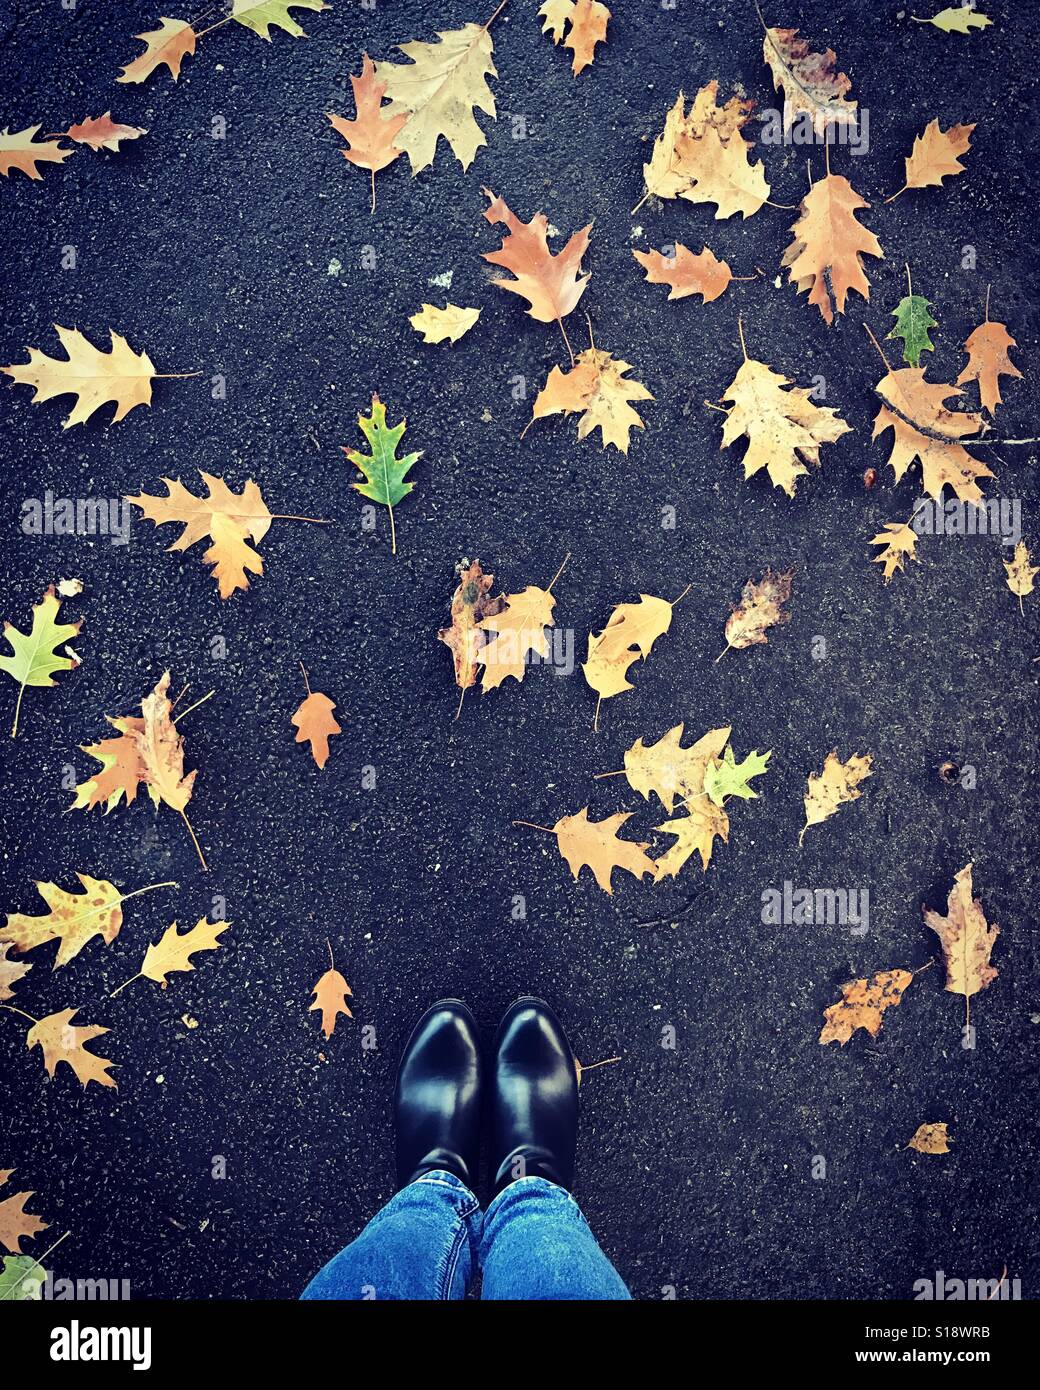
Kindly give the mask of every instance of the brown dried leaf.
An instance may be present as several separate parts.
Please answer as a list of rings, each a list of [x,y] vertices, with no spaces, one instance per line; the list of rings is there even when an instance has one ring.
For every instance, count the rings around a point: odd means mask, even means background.
[[[900,969],[875,973],[870,979],[863,978],[851,981],[841,987],[842,999],[824,1011],[825,1023],[818,1040],[822,1044],[838,1041],[843,1047],[857,1029],[864,1029],[873,1037],[877,1036],[882,1026],[884,1010],[899,1004],[913,977],[912,972]]]
[[[768,642],[767,631],[771,627],[785,624],[790,621],[790,614],[781,606],[790,600],[794,571],[775,572],[767,568],[758,584],[750,578],[743,587],[740,603],[734,608],[727,621],[725,629],[727,648],[743,649],[749,646]]]
[[[979,899],[973,897],[972,874],[973,865],[970,863],[957,873],[947,901],[947,916],[922,905],[924,923],[939,936],[947,973],[946,990],[969,998],[988,986],[998,975],[998,970],[988,962],[1000,930],[997,926],[988,924]]]

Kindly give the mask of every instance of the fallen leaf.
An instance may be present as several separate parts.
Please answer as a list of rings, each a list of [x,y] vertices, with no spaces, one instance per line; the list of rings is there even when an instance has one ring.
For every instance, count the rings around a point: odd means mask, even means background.
[[[476,324],[481,312],[479,308],[461,307],[449,303],[443,309],[423,302],[421,310],[409,317],[409,322],[422,336],[425,343],[434,344],[447,340],[454,344]]]
[[[946,1121],[936,1123],[921,1123],[906,1146],[924,1154],[944,1154],[949,1152],[949,1138]]]
[[[965,167],[958,158],[969,150],[971,135],[975,128],[975,124],[951,126],[946,132],[942,131],[937,119],[931,119],[922,134],[915,137],[911,154],[905,158],[905,181],[903,187],[885,201],[891,202],[907,190],[941,185],[944,178],[964,172]]]
[[[184,770],[183,738],[171,719],[171,703],[168,697],[170,673],[166,670],[152,692],[142,702],[142,728],[134,732],[148,793],[156,807],[163,801],[181,816],[204,869],[208,868],[204,855],[186,814],[186,807],[193,790],[197,769],[185,775]]]
[[[643,166],[646,194],[668,199],[680,197],[695,203],[716,203],[716,220],[728,218],[739,212],[746,218],[759,210],[768,199],[770,191],[761,162],[751,164],[749,155],[754,146],[741,133],[755,103],[733,96],[721,107],[717,104],[718,82],[713,80],[699,90],[688,115],[683,91],[666,117],[664,130],[656,140],[650,162]]]
[[[314,998],[307,1012],[320,1010],[322,1015],[321,1026],[325,1038],[331,1037],[335,1029],[338,1015],[342,1013],[351,1019],[353,1016],[346,1002],[347,998],[352,996],[352,991],[344,977],[335,968],[331,968],[320,977],[312,992]]]
[[[949,485],[961,501],[978,502],[982,495],[976,479],[994,476],[989,468],[969,454],[958,439],[981,429],[984,421],[980,415],[948,410],[944,404],[948,398],[964,394],[956,386],[926,382],[924,368],[905,367],[889,372],[874,388],[883,404],[875,420],[872,438],[876,438],[888,428],[893,430],[893,444],[889,460],[898,483],[913,461],[920,460],[923,489],[937,501],[941,501],[944,486]]]
[[[827,325],[832,324],[835,312],[844,314],[847,295],[852,289],[869,301],[870,286],[863,267],[862,256],[885,257],[876,235],[857,221],[855,211],[871,206],[855,192],[848,180],[839,175],[829,174],[814,184],[802,203],[799,217],[792,226],[793,241],[784,253],[781,264],[789,269],[789,281],[796,285],[798,292],[809,292],[809,303],[818,307]]]
[[[71,125],[65,133],[65,137],[75,142],[84,144],[95,150],[106,149],[118,152],[121,141],[136,139],[148,133],[145,129],[114,122],[109,111],[98,118],[89,118],[79,123]]]
[[[0,1200],[0,1244],[4,1245],[8,1251],[16,1255],[21,1253],[21,1239],[31,1239],[41,1231],[47,1229],[49,1224],[24,1210],[24,1203],[36,1194],[32,1191],[23,1191]],[[2,1170],[0,1174],[0,1185],[4,1184],[15,1170]]]
[[[292,9],[302,8],[314,11],[320,11],[326,8],[325,0],[233,0],[233,9],[230,18],[250,29],[263,39],[271,41],[270,27],[277,27],[295,37],[305,37],[304,31],[288,12]]]
[[[22,1256],[4,1256],[0,1270],[0,1302],[11,1301],[39,1301],[42,1297],[42,1290],[48,1277],[47,1271],[30,1255]]]
[[[932,24],[944,32],[966,34],[973,28],[985,28],[993,23],[985,14],[977,11],[968,4],[962,4],[945,8],[932,17],[922,18],[911,16],[915,22]]]
[[[498,75],[492,60],[493,45],[488,25],[466,24],[459,30],[439,31],[435,43],[413,41],[396,46],[411,63],[380,62],[376,66],[376,78],[385,83],[390,105],[386,108],[390,115],[405,114],[408,118],[394,140],[409,156],[413,176],[432,164],[439,139],[444,137],[465,171],[487,140],[474,115],[476,109],[496,118],[495,101],[487,79]]]
[[[396,535],[393,508],[414,489],[415,483],[404,481],[407,474],[422,455],[422,451],[411,452],[398,460],[397,449],[406,428],[406,419],[390,429],[386,424],[386,408],[377,395],[373,393],[370,416],[358,415],[358,425],[368,443],[370,452],[366,454],[354,449],[341,446],[348,458],[364,476],[365,481],[352,483],[352,488],[370,500],[387,506],[390,518],[392,545],[392,553],[396,553]]]
[[[768,643],[767,630],[772,627],[785,624],[790,621],[790,613],[782,608],[790,599],[794,571],[774,572],[767,567],[759,583],[750,578],[744,585],[740,601],[730,614],[725,627],[727,646],[717,660],[730,648],[743,649],[752,645]]]
[[[881,1029],[885,1010],[899,1004],[913,977],[913,973],[900,968],[876,973],[869,979],[856,979],[841,986],[842,1000],[824,1010],[825,1023],[819,1038],[820,1045],[836,1041],[843,1046],[857,1029],[863,1029],[872,1037],[876,1037]]]
[[[218,939],[230,924],[225,921],[212,922],[207,918],[200,918],[194,927],[181,934],[175,921],[170,925],[158,942],[148,945],[140,971],[140,976],[159,983],[164,989],[168,986],[167,974],[173,972],[194,971],[195,967],[190,958],[196,952],[218,949],[223,943]]]
[[[698,796],[685,803],[686,813],[656,827],[656,830],[676,837],[676,843],[656,862],[655,877],[658,882],[665,877],[674,877],[696,851],[700,854],[704,871],[707,871],[711,858],[714,839],[719,836],[725,844],[728,840],[729,822],[726,811],[715,804],[706,796]]]
[[[145,44],[145,51],[125,67],[116,81],[120,83],[143,83],[161,65],[167,65],[174,81],[178,80],[183,59],[194,54],[198,37],[190,25],[180,20],[161,18],[159,29],[135,36]]]
[[[559,571],[546,590],[530,584],[520,593],[503,595],[495,612],[480,619],[477,626],[488,638],[476,653],[476,660],[484,667],[480,684],[484,692],[497,687],[508,677],[523,681],[528,656],[533,653],[542,659],[549,655],[549,649],[545,629],[552,625],[552,615],[556,600],[550,591]]]
[[[902,298],[892,314],[896,321],[886,340],[903,340],[903,360],[915,367],[919,367],[922,351],[935,351],[930,336],[930,329],[937,327],[937,322],[931,314],[931,305],[926,297],[910,293]]]
[[[464,559],[455,570],[460,578],[451,602],[451,625],[439,630],[437,636],[452,651],[456,685],[464,691],[476,684],[480,651],[490,638],[480,626],[482,619],[500,612],[503,601],[501,596],[491,596],[494,575],[484,573],[478,559],[470,563]]]
[[[890,522],[885,524],[883,531],[879,533],[870,541],[870,545],[883,547],[879,554],[873,558],[873,563],[882,563],[885,583],[889,583],[895,574],[903,571],[906,559],[916,560],[917,533],[909,523],[898,523]]]
[[[601,430],[602,446],[612,445],[627,455],[632,428],[645,428],[644,422],[629,403],[635,400],[654,400],[650,391],[639,381],[626,379],[626,373],[632,370],[631,365],[594,346],[579,353],[574,366],[568,372],[554,366],[533,405],[532,421],[557,413],[571,414],[580,413],[577,434],[579,440],[584,439],[597,428]]]
[[[973,897],[972,872],[974,866],[970,863],[955,875],[954,885],[949,894],[945,916],[923,905],[922,912],[925,923],[939,937],[947,974],[945,990],[964,996],[968,1010],[970,997],[987,987],[998,975],[997,969],[990,964],[990,956],[1001,929],[987,922],[980,900]]]
[[[1040,572],[1040,567],[1031,566],[1029,552],[1025,542],[1020,540],[1016,546],[1012,562],[1003,561],[1007,575],[1007,584],[1012,593],[1019,597],[1020,611],[1024,614],[1023,597],[1034,591],[1034,576]]]
[[[407,112],[392,113],[381,105],[387,85],[376,78],[374,64],[365,52],[360,76],[350,76],[357,116],[352,120],[327,112],[327,118],[336,130],[347,142],[348,148],[341,151],[347,161],[371,171],[371,212],[375,212],[375,173],[388,166],[404,151],[393,142],[408,118]]]
[[[509,271],[516,278],[495,277],[491,283],[506,291],[520,295],[529,302],[528,315],[543,323],[558,322],[562,328],[562,319],[573,310],[583,294],[590,277],[588,273],[582,273],[581,261],[588,247],[592,223],[571,235],[563,249],[555,255],[549,250],[547,240],[548,219],[539,212],[525,225],[502,200],[485,187],[482,191],[491,203],[483,215],[491,225],[502,224],[506,229],[502,245],[498,250],[482,253],[484,259]]]
[[[310,742],[313,758],[319,769],[323,769],[329,757],[329,738],[342,732],[341,725],[332,717],[337,705],[323,692],[312,692],[306,670],[301,664],[308,693],[290,720],[297,729],[296,743]]]
[[[0,367],[17,384],[25,384],[35,388],[33,405],[67,394],[78,397],[75,406],[63,424],[63,429],[85,422],[103,405],[113,401],[117,407],[109,423],[119,423],[135,406],[151,404],[151,382],[157,373],[147,353],[136,354],[122,336],[110,330],[111,349],[107,352],[93,346],[80,332],[54,325],[60,341],[67,355],[66,359],[50,358],[38,349],[28,348],[29,362]]]
[[[594,727],[598,728],[599,707],[603,701],[633,687],[627,678],[630,666],[638,659],[646,659],[657,639],[669,630],[674,605],[660,598],[641,594],[638,603],[621,603],[614,608],[605,627],[600,633],[589,635],[587,660],[581,665],[587,682],[598,695]]]
[[[798,29],[766,28],[762,54],[773,76],[775,90],[784,92],[783,126],[785,135],[790,133],[796,118],[804,114],[810,117],[813,130],[817,137],[823,138],[830,127],[854,127],[857,120],[857,103],[846,96],[852,85],[848,75],[836,70],[836,53],[829,48],[822,54],[812,52],[807,41],[798,37]]]
[[[721,448],[726,448],[743,435],[749,440],[743,461],[745,481],[764,468],[774,486],[782,488],[789,497],[795,496],[798,477],[808,473],[807,463],[820,467],[820,449],[824,443],[833,443],[852,428],[832,408],[818,406],[812,401],[812,390],[794,387],[792,382],[765,364],[750,358],[746,356],[733,380],[721,398],[722,403],[731,403],[723,427]]]
[[[699,293],[705,304],[715,300],[723,294],[733,278],[731,269],[727,261],[719,261],[707,246],[699,253],[695,254],[682,243],[676,243],[673,255],[668,256],[656,251],[646,253],[633,249],[632,255],[645,269],[647,282],[655,284],[666,284],[670,286],[669,300],[681,299]]]
[[[640,736],[624,754],[624,773],[631,787],[648,801],[655,793],[668,813],[673,810],[676,798],[684,800],[704,793],[706,770],[717,763],[729,738],[731,730],[729,726],[711,730],[689,747],[680,746],[685,724],[680,723],[665,734],[654,744],[646,746]]]
[[[722,806],[727,796],[735,796],[741,799],[757,799],[759,795],[749,785],[751,778],[762,775],[767,771],[771,752],[760,754],[754,749],[739,765],[735,760],[732,748],[726,747],[721,762],[715,762],[707,767],[704,778],[704,792],[715,805]]]
[[[12,649],[12,655],[0,655],[0,668],[12,677],[19,685],[12,727],[12,738],[17,736],[21,705],[26,687],[53,687],[56,672],[74,669],[80,663],[70,656],[59,656],[56,651],[58,645],[78,635],[83,619],[71,624],[57,623],[61,601],[50,586],[39,602],[32,607],[33,619],[29,633],[23,633],[10,622],[4,622],[2,636]]]
[[[1002,400],[999,378],[1002,374],[1021,379],[1023,374],[1010,360],[1009,349],[1018,345],[1003,323],[987,320],[972,331],[964,345],[969,357],[968,363],[957,379],[957,385],[974,380],[978,380],[982,407],[992,415]]]
[[[599,822],[591,822],[588,818],[588,806],[577,813],[561,817],[553,828],[561,855],[565,858],[576,880],[584,866],[591,868],[600,887],[612,895],[612,871],[617,868],[630,873],[640,880],[646,874],[654,875],[654,862],[645,854],[649,844],[621,840],[617,833],[633,813],[616,813]]]
[[[72,1020],[78,1012],[78,1008],[71,1008],[50,1015],[36,1022],[26,1035],[26,1046],[30,1050],[37,1046],[41,1048],[47,1073],[53,1079],[58,1064],[65,1062],[69,1065],[85,1089],[92,1080],[104,1087],[116,1087],[116,1081],[107,1074],[113,1063],[88,1051],[86,1045],[90,1040],[112,1031],[105,1026],[73,1026]]]
[[[68,963],[97,935],[108,945],[115,939],[123,923],[121,903],[159,887],[178,886],[172,883],[154,884],[124,895],[109,881],[77,873],[83,893],[69,892],[48,881],[37,881],[36,886],[49,910],[46,914],[36,917],[15,913],[8,915],[4,927],[0,929],[0,940],[8,942],[15,953],[23,954],[51,940],[60,942],[54,963],[55,969]]]
[[[39,181],[43,177],[37,167],[37,163],[61,163],[76,151],[61,146],[56,139],[35,142],[35,137],[42,125],[38,124],[13,133],[6,126],[0,134],[0,174],[8,176],[14,169],[24,173],[31,179]]]
[[[0,1000],[6,1000],[14,997],[13,985],[33,968],[30,964],[9,960],[8,953],[12,948],[12,943],[8,940],[0,939]]]
[[[844,765],[838,757],[836,749],[827,755],[822,772],[809,774],[806,793],[804,800],[806,823],[799,836],[799,847],[801,846],[807,829],[832,817],[842,804],[859,799],[862,793],[858,785],[872,774],[872,755],[852,755]]]
[[[128,805],[134,801],[138,787],[145,777],[135,736],[143,730],[143,721],[137,717],[117,718],[106,716],[106,720],[117,732],[117,737],[104,739],[94,745],[80,745],[81,750],[101,762],[101,770],[85,782],[75,787],[76,796],[69,809],[91,809],[100,804],[104,805],[106,814],[111,811],[124,796]]]
[[[571,26],[563,45],[573,52],[572,72],[577,75],[593,62],[595,46],[606,39],[610,10],[598,0],[546,0],[537,13],[543,20],[542,33],[550,32],[554,43],[558,45],[563,37],[566,25]]]

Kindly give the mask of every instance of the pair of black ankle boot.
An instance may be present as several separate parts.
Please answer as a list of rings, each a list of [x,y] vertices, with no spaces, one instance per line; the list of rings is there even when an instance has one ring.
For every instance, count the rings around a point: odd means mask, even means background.
[[[533,997],[523,997],[510,1007],[500,1025],[490,1058],[485,1058],[474,1017],[463,1002],[448,998],[433,1005],[418,1022],[404,1050],[397,1077],[394,1111],[398,1187],[402,1187],[428,1172],[443,1169],[457,1175],[472,1191],[477,1185],[481,1133],[487,1129],[494,1196],[519,1177],[540,1176],[569,1190],[573,1180],[578,1111],[578,1073],[575,1058],[562,1026],[547,1004]]]

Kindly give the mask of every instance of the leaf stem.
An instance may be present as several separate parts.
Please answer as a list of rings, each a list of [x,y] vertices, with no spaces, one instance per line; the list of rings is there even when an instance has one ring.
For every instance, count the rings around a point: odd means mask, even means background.
[[[0,1004],[0,1008],[2,1008],[20,1015],[28,1020],[35,1025],[40,1021],[20,1008],[9,1004]]]
[[[511,823],[515,826],[531,828],[551,834],[558,834],[554,829],[524,820],[515,820]]]
[[[571,556],[571,552],[567,552],[558,569],[547,587],[547,592],[551,592],[555,584],[560,577]]]
[[[212,690],[206,694],[183,711],[172,721],[175,724],[182,718],[196,709],[204,703],[215,694],[215,690]]]
[[[191,826],[185,811],[182,808],[179,813],[181,815],[204,870],[207,872],[209,867],[194,831]]]

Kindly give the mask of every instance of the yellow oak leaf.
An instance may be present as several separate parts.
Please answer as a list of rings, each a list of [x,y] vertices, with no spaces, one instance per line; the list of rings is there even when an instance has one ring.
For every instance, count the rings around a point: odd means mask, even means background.
[[[856,220],[855,211],[871,206],[855,192],[848,180],[839,175],[829,174],[814,184],[802,202],[798,219],[792,225],[793,241],[784,253],[781,264],[789,269],[789,281],[795,284],[799,292],[809,291],[809,303],[818,307],[827,325],[832,324],[835,312],[844,314],[848,292],[853,289],[869,301],[870,286],[863,267],[862,256],[869,255],[884,259],[884,252],[875,234]]]
[[[161,65],[167,66],[174,80],[178,80],[183,59],[194,54],[197,36],[191,26],[182,21],[162,17],[159,30],[145,32],[136,37],[145,44],[145,52],[124,67],[121,75],[116,78],[116,82],[136,84],[144,82]]]
[[[423,303],[420,310],[408,318],[414,329],[422,335],[424,342],[434,344],[447,340],[454,344],[476,324],[481,312],[479,308],[460,307],[450,303],[443,308]]]
[[[181,934],[175,921],[170,925],[158,942],[148,945],[140,971],[141,976],[157,982],[165,989],[168,985],[167,974],[173,972],[194,971],[195,967],[190,958],[195,952],[213,950],[224,944],[218,939],[231,923],[224,921],[213,922],[207,918],[200,918],[194,927]]]
[[[347,998],[352,996],[352,990],[342,974],[334,968],[330,968],[318,980],[312,992],[314,998],[307,1012],[320,1010],[322,1017],[321,1024],[324,1037],[329,1038],[333,1034],[339,1013],[352,1018],[352,1013],[346,1002]]]
[[[588,818],[588,806],[577,813],[561,817],[553,828],[561,854],[567,862],[576,880],[583,866],[591,868],[600,887],[612,895],[612,871],[618,868],[630,873],[640,880],[647,874],[654,875],[654,863],[646,854],[647,844],[621,840],[617,833],[633,813],[616,813],[599,822],[591,822]]]
[[[576,75],[593,62],[595,45],[606,40],[608,22],[611,17],[611,11],[598,0],[546,0],[537,13],[543,20],[542,33],[550,32],[554,43],[559,45],[568,24],[570,28],[563,45],[573,51],[572,72]]]
[[[657,639],[669,630],[674,604],[660,598],[643,594],[637,603],[623,603],[615,606],[605,627],[600,633],[589,635],[587,658],[582,667],[586,680],[598,696],[594,727],[598,728],[599,707],[602,701],[633,688],[627,677],[630,666],[638,659],[647,657]]]
[[[883,531],[877,534],[868,544],[883,547],[879,554],[873,557],[873,562],[883,564],[884,583],[888,584],[897,572],[902,572],[906,559],[917,560],[915,552],[918,536],[910,523],[896,523],[890,522],[885,524]]]
[[[41,180],[43,176],[37,167],[38,163],[60,163],[76,152],[72,149],[66,148],[59,144],[57,139],[34,140],[42,125],[38,124],[13,133],[6,126],[0,133],[0,174],[6,177],[14,170],[20,171],[33,180]]]
[[[612,445],[627,455],[632,428],[644,428],[644,422],[628,402],[655,399],[641,382],[626,379],[626,373],[632,369],[630,365],[605,351],[591,347],[578,354],[575,365],[568,372],[553,366],[545,385],[534,401],[532,421],[557,413],[580,413],[577,434],[580,441],[597,428],[601,430],[602,446]]]
[[[950,1152],[949,1145],[950,1139],[947,1122],[934,1122],[930,1123],[921,1123],[906,1146],[924,1154],[944,1154]]]
[[[476,654],[476,660],[483,665],[481,684],[483,692],[495,688],[510,676],[522,682],[528,655],[533,654],[545,659],[549,651],[545,630],[551,623],[556,600],[550,591],[530,585],[518,594],[502,595],[503,607],[494,614],[481,619],[476,625],[483,633],[492,634]]]
[[[981,901],[973,896],[972,871],[974,866],[970,863],[955,875],[954,884],[948,896],[946,916],[922,905],[922,914],[926,925],[939,937],[947,973],[945,990],[964,996],[967,1008],[970,997],[987,987],[998,975],[997,969],[990,964],[990,956],[1000,932],[999,928],[988,923],[982,909]]]
[[[957,379],[957,385],[978,380],[982,407],[992,415],[1002,400],[999,377],[1003,374],[1022,379],[1022,373],[1010,360],[1009,349],[1018,345],[1003,323],[987,320],[970,334],[964,345],[969,357],[968,363]]]
[[[170,673],[165,671],[153,691],[142,702],[142,728],[134,734],[148,792],[155,806],[166,803],[181,816],[203,868],[208,868],[202,849],[187,817],[186,808],[192,794],[197,768],[185,776],[183,739],[171,717],[171,703],[168,697]]]
[[[656,830],[676,837],[676,843],[656,862],[655,876],[658,881],[665,877],[675,877],[695,852],[700,854],[704,871],[707,871],[711,858],[714,839],[719,836],[724,843],[728,841],[729,821],[726,811],[704,794],[685,802],[686,813],[657,826]]]
[[[120,422],[135,406],[151,404],[151,381],[157,374],[148,354],[134,352],[122,336],[110,329],[111,349],[107,352],[94,347],[80,332],[54,325],[60,341],[67,355],[65,359],[50,358],[38,349],[28,348],[29,362],[0,367],[17,384],[25,384],[35,388],[34,405],[68,393],[77,397],[75,406],[63,424],[63,429],[85,422],[104,404],[114,402],[116,406],[111,423]]]
[[[1030,563],[1030,556],[1026,543],[1020,540],[1016,546],[1013,561],[1003,561],[1007,576],[1007,584],[1012,593],[1018,596],[1020,611],[1024,614],[1023,597],[1034,591],[1034,576],[1040,572],[1040,567],[1033,567]]]
[[[89,941],[99,935],[107,945],[114,940],[122,924],[121,903],[127,898],[110,882],[78,873],[83,892],[68,892],[52,882],[37,881],[36,886],[49,910],[44,916],[35,917],[18,913],[8,914],[4,928],[0,928],[0,939],[10,943],[13,951],[22,954],[52,940],[60,941],[53,968],[65,965],[77,955]]]
[[[799,836],[800,847],[807,829],[826,820],[835,814],[842,804],[858,799],[862,795],[859,784],[872,774],[872,755],[852,755],[844,765],[838,757],[836,749],[827,754],[822,772],[809,774],[804,802],[806,822]]]
[[[965,171],[959,157],[970,149],[970,137],[975,128],[975,124],[951,126],[946,132],[941,130],[938,120],[932,119],[922,134],[916,135],[911,154],[905,158],[905,183],[899,191],[886,200],[890,202],[907,190],[941,185],[944,178]]]
[[[624,754],[624,772],[631,787],[648,801],[652,793],[657,795],[666,811],[672,812],[676,798],[683,800],[703,794],[706,769],[720,759],[731,732],[730,726],[709,731],[688,748],[680,746],[685,724],[681,723],[664,734],[655,744],[646,746],[640,736]]]
[[[749,441],[743,462],[745,480],[765,468],[772,483],[791,497],[795,495],[798,476],[808,473],[807,463],[820,467],[820,449],[824,443],[833,443],[852,428],[837,415],[836,409],[815,405],[810,389],[797,388],[786,378],[761,362],[746,357],[733,380],[720,400],[731,403],[723,428],[721,448],[727,448],[743,435]]]
[[[27,1033],[26,1044],[29,1051],[38,1046],[42,1049],[46,1072],[53,1078],[58,1065],[64,1062],[69,1065],[85,1089],[92,1080],[104,1087],[116,1087],[116,1081],[107,1074],[113,1063],[88,1051],[86,1045],[89,1041],[110,1031],[106,1026],[74,1026],[72,1020],[78,1012],[78,1008],[68,1008],[37,1021]]]
[[[986,465],[973,457],[959,441],[964,436],[980,430],[983,425],[982,415],[948,410],[944,404],[948,398],[964,394],[954,385],[926,382],[924,368],[902,367],[885,375],[875,389],[883,404],[874,422],[872,438],[876,438],[890,427],[893,431],[893,445],[888,461],[893,468],[897,483],[915,460],[921,463],[923,489],[937,501],[941,501],[944,486],[950,485],[959,501],[976,503],[983,497],[977,479],[995,476]]]
[[[863,978],[850,981],[841,987],[842,999],[824,1011],[825,1022],[818,1041],[824,1045],[837,1040],[841,1046],[850,1040],[854,1031],[862,1029],[875,1038],[881,1029],[885,1010],[899,1004],[913,977],[913,973],[900,968],[876,973],[869,979]]]
[[[8,954],[12,947],[12,943],[7,940],[0,939],[0,1001],[9,999],[14,997],[13,985],[32,969],[32,965],[8,959]]]
[[[272,42],[271,27],[278,28],[295,37],[306,37],[303,29],[289,13],[291,9],[302,9],[320,11],[326,8],[325,0],[234,0],[230,18],[243,25],[268,42]]]
[[[48,1224],[33,1214],[24,1210],[24,1204],[36,1194],[31,1190],[13,1194],[0,1201],[0,1243],[10,1252],[16,1254],[21,1253],[20,1243],[22,1239],[31,1239],[42,1230],[48,1229]],[[0,1170],[0,1187],[13,1175],[13,1170]]]
[[[713,80],[699,90],[688,115],[682,91],[667,115],[663,132],[658,136],[649,162],[643,166],[646,194],[666,199],[681,197],[694,203],[716,203],[716,220],[740,213],[746,218],[758,211],[768,199],[770,190],[761,162],[751,164],[749,156],[753,146],[741,133],[755,103],[734,96],[723,106],[717,105],[718,82]]]

